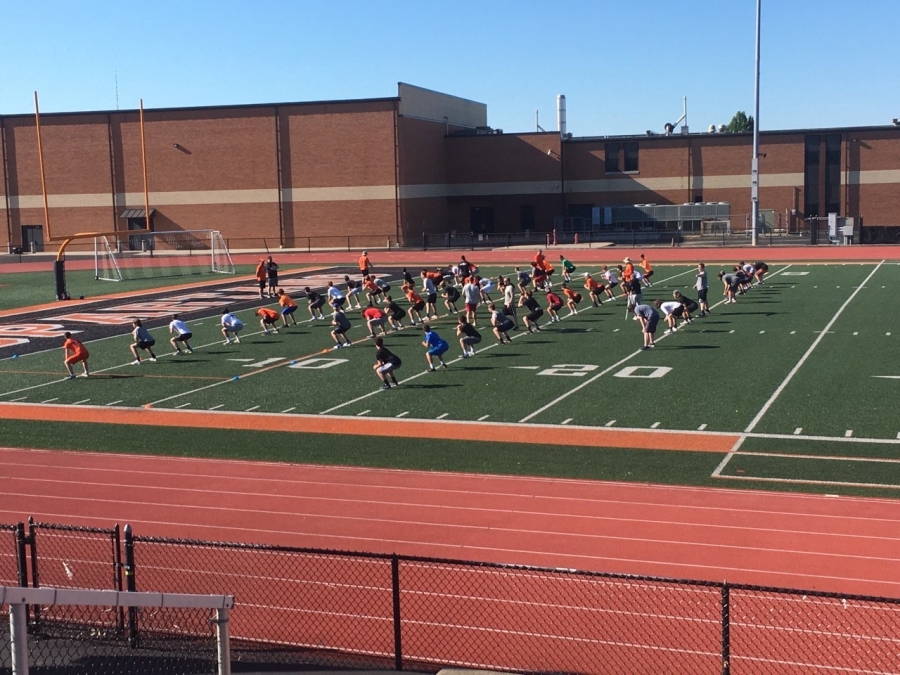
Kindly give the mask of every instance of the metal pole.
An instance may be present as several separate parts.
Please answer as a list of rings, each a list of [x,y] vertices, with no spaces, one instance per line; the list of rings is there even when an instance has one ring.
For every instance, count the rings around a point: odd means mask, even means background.
[[[12,675],[28,675],[29,669],[28,657],[29,655],[27,629],[27,606],[22,603],[11,603],[9,611],[10,615],[10,634],[12,665]]]
[[[229,625],[229,610],[226,608],[216,609],[216,621],[218,664],[218,675],[230,675],[231,671],[230,650]]]
[[[37,91],[34,92],[36,126],[39,166],[42,190],[43,204],[46,226],[46,238],[48,242],[51,238],[50,216],[43,158],[42,140],[40,122],[39,104]]]
[[[145,228],[149,233],[150,229],[150,219],[149,198],[148,183],[147,162],[145,136],[144,119],[143,100],[140,99],[139,121],[140,128],[141,151],[143,174],[143,184],[145,211]]]
[[[399,569],[399,556],[393,555],[391,559],[393,611],[394,635],[395,665],[395,670],[399,671],[403,671],[402,641],[401,638],[401,613],[400,592]]]
[[[757,233],[759,212],[759,102],[760,58],[760,32],[761,0],[757,0],[756,6],[755,79],[754,108],[753,137],[753,151],[751,167],[751,201],[752,219],[751,228],[752,246],[757,246]]]

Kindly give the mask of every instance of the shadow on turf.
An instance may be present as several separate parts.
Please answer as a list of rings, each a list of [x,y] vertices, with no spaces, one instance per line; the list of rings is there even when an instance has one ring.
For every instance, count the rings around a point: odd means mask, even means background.
[[[710,349],[719,349],[720,347],[716,345],[695,345],[671,346],[667,344],[666,347],[671,349],[682,350],[687,350]]]

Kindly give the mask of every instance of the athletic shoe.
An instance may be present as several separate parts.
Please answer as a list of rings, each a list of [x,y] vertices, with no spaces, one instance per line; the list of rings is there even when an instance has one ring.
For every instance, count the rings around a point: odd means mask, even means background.
[[[642,346],[641,349],[641,351],[645,351],[649,350],[649,347],[647,346]]]
[[[445,362],[441,361],[441,365],[443,368],[447,368],[448,366]]]
[[[271,333],[267,330],[264,330],[263,333],[263,335],[268,335]]]
[[[664,334],[666,334],[667,335],[672,333],[673,332],[672,329],[666,329],[665,331],[664,329]]]
[[[85,373],[87,372],[83,373],[80,376],[85,378],[89,377],[89,373]]]
[[[678,328],[677,326],[676,326],[672,328],[672,332],[677,332]]]
[[[234,338],[235,343],[239,343],[238,344],[241,342],[238,336]]]
[[[370,338],[374,338],[377,336],[373,333],[371,333],[366,337]]]
[[[469,353],[464,351],[462,354],[462,358],[469,358],[470,354]]]
[[[148,359],[152,362],[157,362],[157,358],[155,356]]]
[[[655,342],[649,345],[650,348],[655,348],[656,346]]]
[[[178,356],[182,354],[183,352],[180,350],[176,350],[173,354],[174,356]]]
[[[193,350],[189,348],[187,351],[189,354],[193,354]]]
[[[142,362],[139,358],[131,363],[131,365],[141,365]]]
[[[222,344],[226,345],[230,345],[231,344],[231,340],[230,339],[226,339],[226,341]]]
[[[273,329],[273,332],[277,334],[279,333],[279,330],[277,329]]]
[[[434,372],[437,370],[433,367],[429,367],[426,372]]]
[[[470,348],[470,355],[473,356],[476,354],[476,350],[474,348]]]
[[[387,383],[384,383],[381,388],[381,390],[389,390],[391,387],[391,385]]]
[[[333,346],[332,350],[334,350],[341,349],[343,345],[339,343],[334,346]]]
[[[72,379],[76,379],[76,375],[74,374],[72,374],[68,376],[67,379],[71,380]]]

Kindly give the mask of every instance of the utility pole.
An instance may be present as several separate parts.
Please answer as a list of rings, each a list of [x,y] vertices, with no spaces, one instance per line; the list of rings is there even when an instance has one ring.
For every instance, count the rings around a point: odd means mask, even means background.
[[[754,107],[753,138],[753,149],[751,169],[751,243],[754,247],[758,245],[759,199],[759,158],[760,154],[759,141],[759,91],[760,69],[760,30],[761,0],[756,1],[756,35],[755,58],[755,84]]]

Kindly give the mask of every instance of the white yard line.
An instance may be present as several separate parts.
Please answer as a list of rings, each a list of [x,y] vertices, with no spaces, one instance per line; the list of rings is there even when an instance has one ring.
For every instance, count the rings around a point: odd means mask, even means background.
[[[812,344],[789,373],[746,428],[745,433],[752,432],[806,361],[841,315],[846,308],[885,262],[883,259],[874,268],[859,287],[853,291],[822,330]]]

